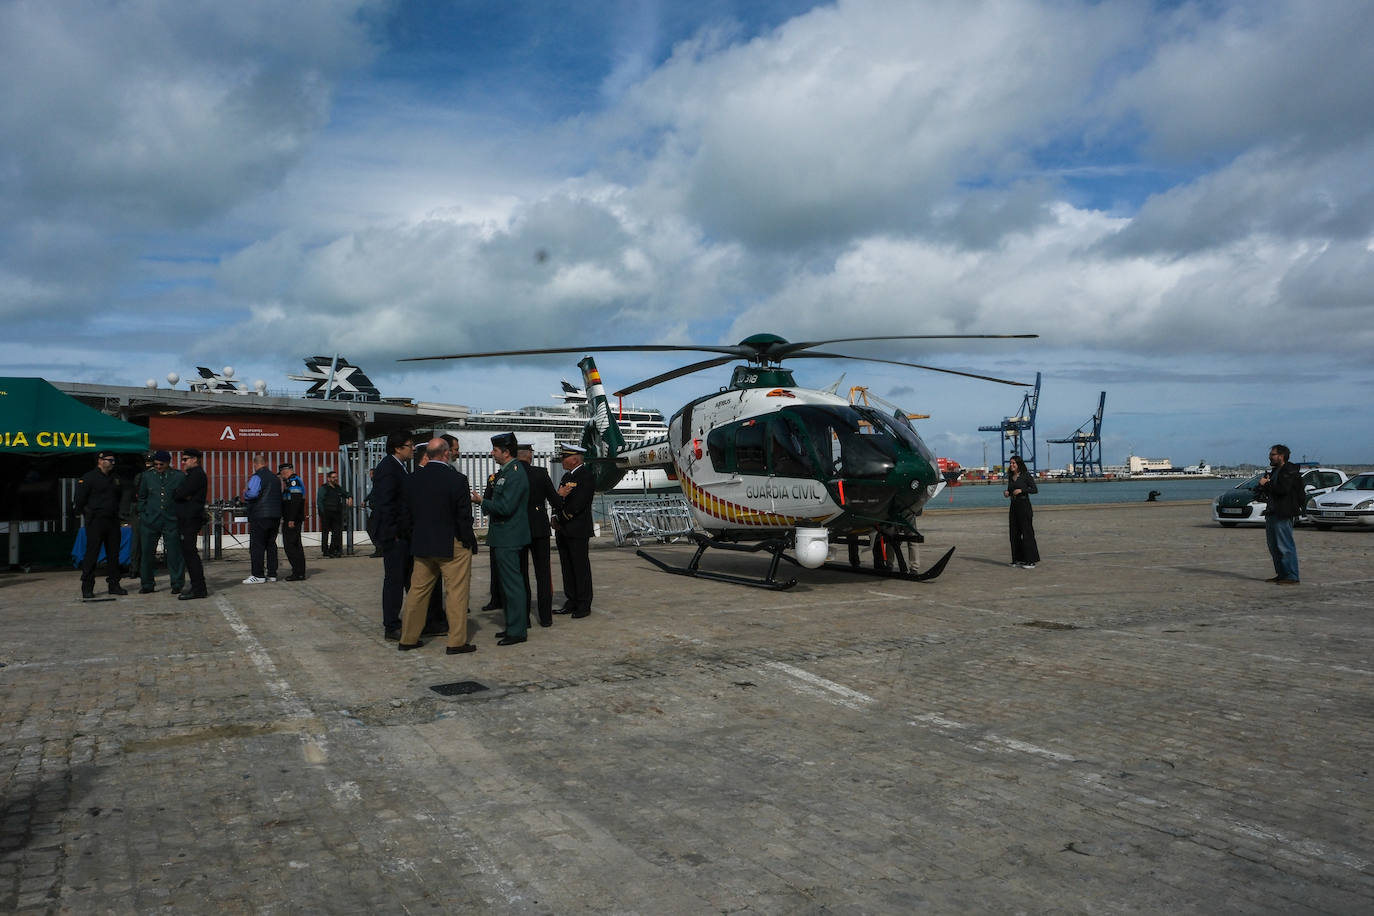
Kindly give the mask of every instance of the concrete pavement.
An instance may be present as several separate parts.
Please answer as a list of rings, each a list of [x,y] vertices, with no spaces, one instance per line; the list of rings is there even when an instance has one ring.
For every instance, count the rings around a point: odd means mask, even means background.
[[[1303,585],[1274,587],[1261,531],[1215,527],[1204,504],[1162,503],[1037,511],[1043,565],[1033,571],[1008,568],[1004,513],[944,510],[928,516],[922,564],[959,545],[943,577],[924,584],[797,570],[798,587],[776,593],[663,574],[627,549],[594,549],[595,613],[577,622],[561,616],[522,646],[497,648],[498,614],[473,614],[474,655],[445,656],[441,639],[404,654],[381,638],[379,559],[311,560],[308,581],[244,587],[246,556],[207,565],[212,598],[179,603],[164,591],[83,605],[76,572],[0,575],[0,910],[22,912],[399,913],[1368,913],[1374,906],[1374,838],[1369,769],[1374,750],[1374,658],[1371,653],[1374,534],[1299,530]],[[756,556],[721,556],[709,565],[753,575],[767,563]],[[487,554],[474,563],[473,607],[486,602]],[[461,681],[486,688],[447,698],[430,688]],[[688,547],[645,548],[685,563]]]

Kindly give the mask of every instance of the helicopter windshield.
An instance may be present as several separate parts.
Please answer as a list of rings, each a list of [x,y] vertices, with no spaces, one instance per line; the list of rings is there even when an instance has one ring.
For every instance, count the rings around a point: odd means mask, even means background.
[[[803,428],[827,474],[853,478],[884,479],[895,466],[898,458],[898,442],[910,448],[926,451],[912,430],[901,428],[893,421],[869,408],[810,405],[783,408],[779,413],[790,422]]]

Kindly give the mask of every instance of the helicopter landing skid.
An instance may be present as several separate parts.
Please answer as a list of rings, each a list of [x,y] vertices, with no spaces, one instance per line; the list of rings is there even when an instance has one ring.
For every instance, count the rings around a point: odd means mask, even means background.
[[[641,550],[637,550],[636,554],[652,563],[663,571],[675,574],[773,590],[784,590],[794,586],[798,583],[795,578],[780,582],[776,577],[780,560],[790,558],[782,555],[788,544],[784,538],[770,538],[755,544],[744,544],[710,538],[695,532],[690,535],[697,544],[697,550],[689,564],[685,567],[673,566]],[[766,578],[758,579],[700,570],[700,561],[706,550],[712,547],[727,550],[750,552],[769,551],[771,560]]]
[[[856,574],[921,582],[933,580],[941,574],[955,551],[955,547],[951,547],[936,563],[923,572],[918,572],[908,567],[900,553],[896,553],[898,569],[880,567],[872,568],[847,563],[827,562],[820,568]]]

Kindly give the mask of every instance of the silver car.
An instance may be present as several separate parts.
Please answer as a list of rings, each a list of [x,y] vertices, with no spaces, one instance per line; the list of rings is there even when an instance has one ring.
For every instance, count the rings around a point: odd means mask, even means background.
[[[1334,490],[1311,498],[1307,502],[1306,513],[1311,523],[1320,530],[1327,530],[1335,526],[1356,527],[1374,527],[1374,472],[1361,472]]]

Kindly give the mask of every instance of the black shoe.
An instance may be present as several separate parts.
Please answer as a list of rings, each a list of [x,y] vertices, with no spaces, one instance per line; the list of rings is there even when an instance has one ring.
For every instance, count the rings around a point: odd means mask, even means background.
[[[572,613],[573,609],[567,606],[560,608],[553,611],[554,614],[564,615]]]
[[[117,583],[109,586],[108,591],[109,595],[127,595],[129,592]]]
[[[507,632],[505,629],[494,634],[495,638],[499,639],[503,639],[507,636]]]
[[[552,619],[544,620],[546,619],[541,619],[538,624],[542,627],[547,628],[552,626]]]
[[[399,641],[402,632],[400,628],[393,629],[385,629],[384,638],[389,641]]]
[[[583,610],[579,611],[571,612],[571,617],[575,619],[579,619],[584,618],[590,615],[591,611],[589,610]]]
[[[155,587],[148,586],[146,587],[142,587],[138,590],[140,594],[149,594],[155,592]]]
[[[203,592],[188,591],[184,591],[178,596],[178,600],[187,600],[202,599],[207,597],[207,593]]]
[[[500,639],[497,644],[500,646],[505,646],[518,644],[526,642],[527,637],[521,636],[523,637],[508,637]]]
[[[478,649],[475,644],[469,643],[462,646],[456,647],[446,647],[446,655],[464,654],[474,652]]]
[[[399,651],[407,651],[419,648],[425,644],[422,641],[411,644],[399,643],[397,647]]]
[[[504,610],[503,606],[499,604],[489,602],[489,603],[481,607],[481,611]]]
[[[94,595],[93,588],[83,588],[81,596],[83,600],[87,600],[94,599]]]
[[[285,577],[284,581],[302,581],[306,579],[306,575],[300,575],[292,574],[292,575]]]

